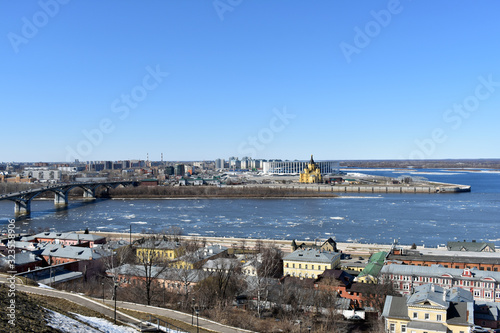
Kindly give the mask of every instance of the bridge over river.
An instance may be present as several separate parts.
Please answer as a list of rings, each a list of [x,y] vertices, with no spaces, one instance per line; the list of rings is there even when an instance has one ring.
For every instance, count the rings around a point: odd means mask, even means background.
[[[106,191],[119,186],[137,186],[137,182],[133,181],[113,181],[109,182],[80,182],[50,185],[45,187],[0,195],[0,200],[10,200],[15,202],[15,216],[29,216],[31,212],[31,201],[36,197],[45,192],[54,192],[54,203],[56,207],[63,207],[68,205],[68,196],[70,191],[75,188],[79,188],[83,189],[83,196],[84,200],[95,200],[97,191],[100,187],[104,187]]]

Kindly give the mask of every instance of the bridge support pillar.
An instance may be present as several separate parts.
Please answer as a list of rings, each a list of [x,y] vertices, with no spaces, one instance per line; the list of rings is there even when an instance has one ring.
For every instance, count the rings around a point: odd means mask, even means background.
[[[85,188],[84,187],[83,197],[85,201],[97,200],[96,199],[94,192],[91,189]]]
[[[59,207],[63,207],[68,205],[68,198],[67,193],[61,192],[55,192],[54,201],[55,206]]]
[[[19,216],[22,215],[29,216],[31,212],[31,200],[27,200],[29,201],[15,201],[15,216]]]

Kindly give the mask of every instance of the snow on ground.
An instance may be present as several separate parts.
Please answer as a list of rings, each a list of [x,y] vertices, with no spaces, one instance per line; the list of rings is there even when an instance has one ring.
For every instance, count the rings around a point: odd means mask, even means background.
[[[73,319],[54,311],[46,310],[51,314],[47,320],[47,326],[54,328],[66,333],[101,333],[101,332],[90,327]]]
[[[102,318],[92,317],[85,316],[74,313],[75,317],[91,326],[96,329],[100,332],[111,333],[134,333],[138,332],[138,331],[130,327],[115,325],[108,321]]]
[[[49,326],[59,330],[65,333],[133,333],[137,333],[138,331],[128,327],[116,325],[104,319],[93,317],[88,317],[74,314],[78,319],[88,323],[85,324],[69,317],[53,311],[47,310],[50,314],[50,318],[47,319],[47,326]]]
[[[51,287],[41,283],[38,283],[38,285],[40,288],[53,289],[55,289]]]

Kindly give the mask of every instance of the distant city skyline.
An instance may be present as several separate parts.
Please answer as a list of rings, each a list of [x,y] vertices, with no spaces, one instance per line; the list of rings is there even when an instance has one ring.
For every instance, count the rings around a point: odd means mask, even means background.
[[[59,162],[142,159],[159,160],[162,152],[166,161],[198,161],[247,156],[257,159],[307,160],[313,153],[316,160],[383,160],[500,158],[498,127],[500,120],[500,47],[496,37],[500,35],[499,2],[492,1],[452,3],[425,1],[394,0],[363,2],[342,2],[322,0],[311,3],[296,1],[281,3],[262,1],[218,2],[110,1],[71,2],[59,0],[2,2],[1,80],[2,140],[0,160],[6,162]]]

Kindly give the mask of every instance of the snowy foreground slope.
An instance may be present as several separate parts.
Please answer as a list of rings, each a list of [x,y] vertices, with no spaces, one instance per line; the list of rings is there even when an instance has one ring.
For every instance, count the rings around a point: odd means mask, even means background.
[[[137,333],[138,331],[128,327],[116,325],[102,318],[90,317],[74,314],[78,319],[88,324],[85,324],[69,317],[53,311],[47,310],[50,314],[47,325],[66,333],[100,333],[104,332],[109,333]]]
[[[47,309],[50,314],[50,318],[47,319],[47,325],[60,331],[66,333],[136,333],[140,332],[130,327],[116,325],[106,320],[101,318],[84,316],[74,313],[73,314],[78,320],[73,319],[69,317]],[[168,330],[167,333],[176,333],[179,331]]]

